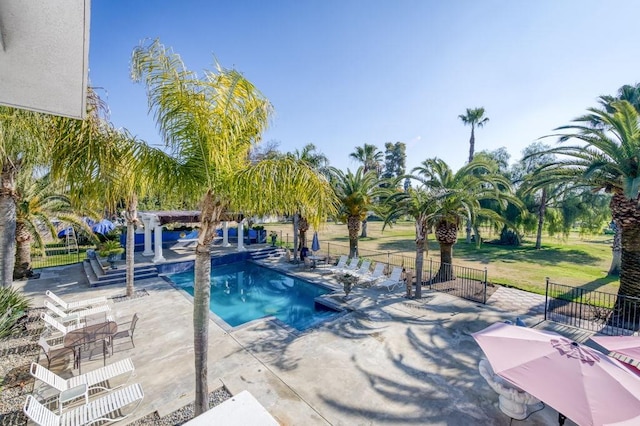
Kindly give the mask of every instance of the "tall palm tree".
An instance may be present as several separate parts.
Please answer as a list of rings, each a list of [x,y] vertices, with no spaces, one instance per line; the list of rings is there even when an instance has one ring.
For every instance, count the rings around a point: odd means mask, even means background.
[[[380,174],[381,166],[384,156],[383,152],[378,149],[375,145],[365,143],[362,147],[358,146],[355,147],[355,151],[349,154],[350,158],[359,162],[363,167],[365,173],[369,171],[375,171],[377,176]]]
[[[15,237],[16,227],[16,178],[21,169],[46,164],[50,151],[48,143],[49,116],[42,114],[10,107],[0,106],[0,163],[1,167],[0,178],[0,286],[7,287],[12,286],[16,247]]]
[[[379,150],[375,145],[365,143],[362,147],[356,146],[355,151],[349,154],[350,158],[360,162],[364,169],[364,173],[371,171],[375,171],[376,177],[380,177],[384,156],[383,152]],[[360,238],[367,238],[367,216],[366,214],[362,222],[362,228]]]
[[[546,179],[550,184],[569,181],[579,186],[588,187],[595,191],[603,190],[612,194],[610,207],[613,219],[621,232],[621,266],[619,295],[640,297],[640,210],[638,204],[640,197],[640,162],[637,157],[640,150],[640,113],[627,101],[616,101],[611,104],[613,113],[594,108],[588,109],[588,113],[573,120],[573,124],[557,128],[561,133],[554,135],[563,143],[572,140],[579,141],[579,145],[556,147],[546,152],[562,155],[561,159],[541,168],[538,179]],[[593,123],[602,123],[594,127]]]
[[[83,229],[89,237],[95,236],[82,217],[90,212],[86,212],[74,207],[70,199],[60,193],[60,188],[51,181],[50,175],[46,175],[37,180],[31,171],[22,169],[17,179],[16,201],[17,205],[16,230],[16,264],[14,268],[14,279],[22,279],[32,275],[31,258],[32,245],[33,241],[41,252],[45,254],[45,233],[57,238],[57,233],[54,225],[51,220],[54,217],[66,223],[72,224],[77,228]]]
[[[194,279],[194,341],[196,384],[195,415],[208,410],[207,358],[210,293],[211,245],[217,228],[223,217],[231,212],[243,210],[251,214],[284,213],[300,212],[313,223],[319,223],[321,217],[331,212],[332,193],[327,181],[321,177],[306,164],[287,158],[269,159],[253,164],[249,162],[249,153],[253,143],[258,141],[267,124],[271,109],[270,102],[240,73],[217,65],[215,71],[205,71],[202,79],[186,68],[178,55],[167,49],[158,40],[138,47],[133,51],[132,78],[146,85],[150,110],[153,114],[167,147],[180,166],[177,172],[180,177],[179,183],[187,193],[200,198],[200,232],[196,251]]]
[[[365,172],[363,165],[357,169],[355,174],[348,169],[346,173],[333,167],[332,170],[334,190],[339,201],[338,219],[346,223],[348,229],[350,250],[349,254],[349,258],[358,257],[358,234],[360,230],[360,223],[365,218],[369,211],[373,209],[375,197],[385,191],[379,185],[379,181],[374,171]]]
[[[435,205],[428,218],[435,228],[435,235],[440,247],[440,269],[433,279],[434,282],[451,280],[455,278],[452,267],[452,249],[457,240],[457,236],[460,225],[465,220],[473,223],[478,216],[496,223],[503,223],[504,219],[496,211],[481,206],[481,200],[494,200],[501,203],[505,208],[508,201],[520,207],[520,201],[512,195],[510,182],[504,176],[494,172],[493,163],[484,159],[478,158],[467,164],[454,173],[446,163],[442,160],[436,158],[423,161],[420,165],[412,170],[412,177],[435,194]]]
[[[467,108],[465,114],[460,115],[458,116],[464,124],[471,126],[471,134],[469,144],[470,145],[468,162],[470,163],[474,158],[475,146],[475,136],[474,131],[476,127],[481,128],[489,121],[489,118],[484,116],[486,110],[482,107],[477,108],[472,108],[474,109]]]
[[[431,225],[430,219],[434,213],[436,204],[435,195],[430,188],[424,186],[420,186],[415,189],[411,187],[406,191],[395,191],[385,199],[385,205],[388,209],[386,212],[383,227],[383,231],[386,226],[407,215],[411,216],[415,221],[416,260],[415,261],[416,269],[415,273],[416,281],[416,298],[421,298],[422,282],[422,276],[425,252],[428,252],[428,234],[431,230]]]

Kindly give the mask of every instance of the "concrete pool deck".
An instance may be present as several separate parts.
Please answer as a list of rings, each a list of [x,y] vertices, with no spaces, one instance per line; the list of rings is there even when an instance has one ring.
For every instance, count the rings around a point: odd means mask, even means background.
[[[482,353],[470,334],[498,321],[513,320],[516,313],[530,323],[541,319],[534,308],[537,298],[515,309],[501,306],[507,294],[486,305],[474,303],[443,293],[425,291],[421,300],[407,300],[401,290],[389,293],[385,290],[355,288],[347,302],[352,311],[307,332],[294,334],[274,321],[260,320],[228,331],[210,320],[208,370],[209,392],[224,385],[234,396],[247,389],[281,425],[510,425],[557,425],[557,412],[548,407],[525,420],[512,422],[497,408],[497,395],[479,374],[477,366]],[[107,359],[107,364],[131,356],[137,370],[129,382],[141,382],[145,395],[144,401],[123,425],[157,410],[161,417],[194,400],[192,305],[190,299],[161,278],[136,281],[136,290],[144,290],[148,295],[112,304],[118,322],[129,321],[135,312],[140,316],[134,339],[135,349],[127,338],[115,344],[115,354]],[[79,265],[44,270],[40,279],[14,283],[33,300],[33,306],[42,306],[45,290],[49,289],[69,300],[103,295],[111,297],[124,295],[124,285],[89,289]],[[293,272],[314,280],[331,280],[327,276],[294,267]],[[82,363],[84,372],[102,365],[101,355]],[[75,281],[79,283],[57,287]]]

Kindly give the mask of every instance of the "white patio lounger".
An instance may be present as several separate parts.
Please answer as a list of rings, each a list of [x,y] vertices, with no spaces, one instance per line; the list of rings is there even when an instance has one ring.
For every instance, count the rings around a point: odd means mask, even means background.
[[[143,399],[144,395],[141,385],[136,383],[124,388],[118,389],[88,403],[72,409],[60,415],[57,415],[39,402],[33,396],[28,395],[23,408],[24,413],[37,424],[43,426],[54,426],[67,425],[72,426],[89,425],[98,422],[106,421],[113,422],[119,421],[127,417],[134,411]],[[119,410],[133,403],[137,403],[131,413],[124,415]],[[111,413],[115,413],[119,417],[111,418]]]
[[[75,309],[106,304],[108,301],[106,297],[99,297],[78,301],[70,302],[66,302],[62,299],[49,290],[47,290],[45,294],[54,302],[60,306],[61,306],[64,311],[68,312]]]
[[[95,315],[102,313],[108,313],[111,309],[109,305],[102,305],[91,308],[84,309],[76,311],[70,313],[66,313],[61,309],[47,300],[45,300],[44,304],[47,309],[58,317],[57,320],[62,323],[67,323],[73,321],[77,323],[80,322],[80,319]]]
[[[34,377],[61,392],[85,383],[90,388],[100,383],[124,374],[131,374],[135,369],[132,361],[129,357],[114,363],[80,375],[65,379],[52,372],[46,368],[34,362],[31,363],[30,373]]]
[[[345,267],[349,258],[345,255],[341,255],[338,262],[335,266],[328,268],[331,272],[336,273],[340,273]]]
[[[348,264],[344,266],[340,272],[345,273],[356,274],[354,273],[358,270],[359,258],[355,257],[353,258],[352,258]]]
[[[359,268],[353,273],[360,278],[364,278],[365,277],[371,273],[370,270],[371,261],[367,260],[363,260]]]
[[[384,270],[386,266],[386,264],[382,262],[377,262],[373,272],[362,277],[362,282],[365,283],[374,283],[379,280],[383,278],[387,278],[384,275]]]
[[[187,234],[183,237],[177,239],[175,244],[171,247],[172,249],[187,248],[192,248],[197,246],[199,231],[197,230],[193,230]]]
[[[64,324],[45,312],[41,312],[40,316],[45,322],[48,327],[52,332],[56,330],[62,334],[62,336],[66,335],[70,331],[80,328],[84,325],[78,322],[67,325]]]
[[[397,286],[403,283],[403,281],[401,277],[402,273],[402,268],[400,267],[394,266],[391,273],[388,278],[374,284],[375,287],[386,287],[388,291],[392,290]]]

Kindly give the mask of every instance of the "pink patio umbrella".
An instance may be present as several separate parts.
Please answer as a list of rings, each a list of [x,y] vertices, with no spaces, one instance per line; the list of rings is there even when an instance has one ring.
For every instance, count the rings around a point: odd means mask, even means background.
[[[592,336],[591,339],[592,340],[609,351],[622,355],[637,361],[640,361],[640,336]]]
[[[472,335],[486,355],[495,373],[509,382],[544,402],[581,426],[616,424],[640,424],[640,378],[631,373],[618,361],[590,348],[581,345],[557,334],[503,323],[496,323]]]

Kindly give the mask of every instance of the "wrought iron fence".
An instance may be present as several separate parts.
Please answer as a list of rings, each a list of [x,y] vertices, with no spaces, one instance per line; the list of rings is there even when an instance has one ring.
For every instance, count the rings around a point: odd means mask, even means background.
[[[481,303],[486,303],[487,297],[487,269],[482,270],[448,264],[443,264],[430,258],[424,260],[422,271],[422,287],[449,293],[459,297]],[[361,259],[367,259],[373,262],[386,262],[388,271],[394,266],[403,267],[406,271],[412,270],[414,278],[416,269],[415,262],[415,257],[407,256],[397,253],[377,251],[358,248],[358,254]],[[333,243],[326,243],[321,246],[321,254],[327,257],[330,261],[334,261],[342,255],[349,255],[349,246]]]
[[[88,246],[71,247],[63,243],[61,244],[47,244],[44,253],[40,250],[32,250],[31,259],[33,269],[38,269],[57,266],[67,265],[82,262],[86,257],[86,250],[94,247]]]
[[[550,282],[548,277],[546,281],[545,319],[608,335],[625,335],[635,333],[640,330],[640,298],[633,297],[588,290]]]

